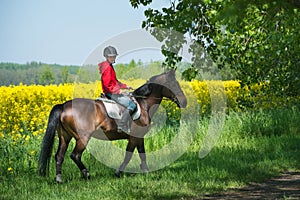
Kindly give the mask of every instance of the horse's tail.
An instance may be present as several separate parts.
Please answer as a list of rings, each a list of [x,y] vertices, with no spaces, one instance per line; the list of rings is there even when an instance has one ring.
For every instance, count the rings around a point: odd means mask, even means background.
[[[48,123],[45,136],[44,136],[41,149],[38,165],[38,171],[41,176],[46,176],[46,175],[49,171],[49,165],[53,147],[56,129],[57,129],[60,122],[60,116],[62,112],[63,108],[63,104],[58,104],[53,107],[51,111],[48,119]]]

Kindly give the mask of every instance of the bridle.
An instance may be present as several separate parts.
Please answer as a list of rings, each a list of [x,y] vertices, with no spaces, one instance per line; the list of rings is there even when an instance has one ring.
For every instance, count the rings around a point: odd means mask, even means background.
[[[167,99],[179,104],[177,97],[178,96],[182,93],[179,88],[176,88],[176,91],[174,92],[171,90],[169,86],[171,84],[167,81],[163,82],[165,83],[158,84],[168,89],[172,93],[174,94],[170,97],[152,97],[153,99],[160,100]],[[149,96],[139,95],[133,95],[131,92],[130,95],[136,98],[147,99],[148,97]],[[146,81],[149,82],[151,81]],[[153,83],[156,84],[158,83]],[[168,86],[165,86],[166,85]]]

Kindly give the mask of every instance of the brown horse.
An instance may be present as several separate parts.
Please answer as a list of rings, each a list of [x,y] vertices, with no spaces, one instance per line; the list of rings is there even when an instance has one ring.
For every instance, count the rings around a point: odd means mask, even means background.
[[[141,161],[140,169],[144,172],[148,172],[148,167],[146,163],[146,156],[144,146],[144,136],[150,128],[151,118],[164,97],[169,99],[176,103],[178,107],[185,108],[187,103],[186,98],[179,85],[175,77],[175,73],[172,69],[171,71],[152,77],[142,86],[137,89],[132,93],[135,97],[141,109],[141,116],[136,120],[131,122],[131,134],[117,133],[117,121],[108,117],[107,112],[102,101],[87,99],[74,99],[61,104],[55,105],[50,112],[46,133],[43,139],[41,151],[39,159],[39,174],[44,177],[49,170],[49,165],[56,131],[58,132],[59,142],[58,148],[55,156],[56,164],[56,182],[62,182],[61,171],[62,173],[62,164],[64,160],[64,156],[68,147],[70,140],[74,137],[76,141],[76,145],[70,157],[76,164],[80,170],[84,178],[90,179],[89,172],[82,162],[81,157],[91,137],[103,140],[112,140],[127,139],[128,141],[124,161],[116,171],[115,175],[120,176],[132,157],[133,151],[137,148]]]

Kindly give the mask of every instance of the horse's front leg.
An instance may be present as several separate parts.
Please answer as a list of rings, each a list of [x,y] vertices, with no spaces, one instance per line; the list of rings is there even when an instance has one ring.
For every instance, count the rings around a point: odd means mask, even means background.
[[[128,164],[132,157],[134,149],[135,149],[136,145],[135,143],[130,140],[132,139],[129,139],[126,149],[125,157],[123,162],[117,170],[116,170],[115,174],[117,177],[121,177],[121,175],[125,168]]]
[[[148,168],[146,160],[146,156],[144,144],[144,138],[139,138],[139,142],[137,148],[139,154],[140,160],[141,158],[141,163],[140,167],[143,173],[145,173],[149,172],[149,168]]]

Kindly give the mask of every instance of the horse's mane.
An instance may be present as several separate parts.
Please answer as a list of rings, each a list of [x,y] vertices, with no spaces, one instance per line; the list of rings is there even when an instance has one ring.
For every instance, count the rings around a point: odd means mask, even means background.
[[[148,82],[138,88],[132,93],[134,97],[135,96],[146,96],[150,95],[152,91],[152,87],[150,83]]]
[[[132,94],[135,96],[147,96],[151,94],[153,86],[158,84],[160,85],[165,83],[159,83],[161,82],[159,78],[167,74],[168,74],[168,72],[164,72],[164,73],[157,75],[151,77],[147,82],[148,83],[146,83],[135,90]],[[175,72],[173,71],[172,71],[173,73]]]

